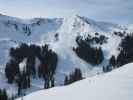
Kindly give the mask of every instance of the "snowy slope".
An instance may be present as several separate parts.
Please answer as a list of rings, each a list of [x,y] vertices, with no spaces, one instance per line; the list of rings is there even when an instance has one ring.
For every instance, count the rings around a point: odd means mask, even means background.
[[[9,51],[10,47],[11,47],[18,44],[23,42],[24,43],[35,43],[40,42],[42,37],[45,35],[46,38],[48,34],[47,34],[48,32],[50,36],[51,35],[53,30],[55,32],[60,26],[62,22],[60,21],[63,19],[45,19],[37,18],[29,20],[24,20],[13,17],[6,16],[4,15],[0,15],[0,46],[1,44],[0,49],[0,55],[1,53],[0,59],[1,57],[0,61],[0,65],[5,65],[6,62],[8,57],[7,56],[8,52],[4,53],[5,51]],[[29,31],[25,32],[25,27],[28,27],[30,31],[30,34],[33,34],[28,36],[28,32]],[[37,24],[38,23],[40,24]]]
[[[109,44],[104,44],[106,45],[102,47],[107,52],[105,55],[106,57],[106,54],[108,59],[112,53],[108,53],[108,52],[110,48],[111,47],[115,45],[114,51],[113,49],[112,52],[115,53],[117,48],[120,41],[120,38],[117,36],[112,36],[111,32],[115,30],[121,31],[125,29],[120,26],[120,25],[109,23],[103,22],[99,22],[83,17],[81,17],[77,15],[70,16],[65,18],[57,18],[53,19],[43,18],[36,18],[28,20],[25,20],[13,17],[7,16],[1,14],[0,17],[0,44],[3,46],[0,46],[0,54],[1,52],[0,59],[0,65],[4,65],[7,61],[8,57],[8,52],[10,47],[18,44],[23,42],[26,43],[35,43],[40,45],[46,43],[50,44],[51,48],[55,50],[55,51],[58,55],[60,60],[58,65],[60,70],[58,72],[63,73],[65,67],[65,71],[68,72],[74,68],[77,67],[82,66],[83,71],[87,70],[89,65],[76,56],[76,54],[72,51],[72,47],[74,47],[77,45],[75,40],[77,36],[81,35],[81,36],[85,37],[89,34],[95,37],[94,32],[102,32],[99,34],[103,34],[109,38]],[[57,32],[59,35],[59,39],[57,42],[54,37]],[[30,29],[30,33],[24,30],[26,26],[27,26],[29,31]],[[113,38],[114,39],[114,43],[113,44],[110,42]],[[6,42],[4,46],[3,43],[5,40],[6,40]],[[117,40],[117,46],[115,43]]]
[[[0,88],[7,88],[8,85],[8,89],[12,88],[12,85],[7,84],[5,83],[6,81],[4,75],[4,71],[5,65],[9,58],[9,49],[14,46],[16,46],[23,42],[29,44],[33,43],[35,44],[42,45],[46,43],[50,44],[50,48],[51,48],[57,53],[59,60],[55,76],[56,85],[60,85],[63,84],[64,78],[66,74],[68,74],[78,67],[82,70],[84,77],[92,76],[97,74],[98,73],[102,72],[102,68],[103,64],[105,64],[112,54],[117,56],[118,52],[119,54],[118,47],[121,41],[121,37],[118,36],[113,34],[113,31],[125,31],[127,27],[123,27],[119,25],[105,22],[94,21],[94,20],[76,15],[71,16],[64,18],[56,18],[52,19],[46,18],[34,18],[29,20],[25,20],[13,17],[7,16],[0,14],[0,72],[1,70],[0,77],[1,77],[0,84]],[[72,48],[77,46],[77,44],[75,40],[78,35],[83,36],[84,38],[89,35],[93,37],[95,36],[94,32],[99,32],[100,35],[105,35],[108,39],[106,44],[101,45],[104,52],[105,60],[99,67],[95,66],[95,67],[87,63],[81,59],[73,52]],[[27,90],[28,91],[34,91],[43,88],[43,80],[38,80],[34,79],[36,80],[32,80],[32,84],[31,89]],[[55,39],[55,34],[59,34],[58,40]],[[16,91],[15,87],[14,89],[13,87],[13,91]],[[36,61],[36,66],[38,63],[38,61]],[[5,86],[1,85],[1,84],[6,84]],[[25,27],[27,30],[29,31],[25,31]]]
[[[70,16],[63,19],[63,22],[60,28],[56,31],[59,35],[59,41],[54,41],[51,36],[50,42],[51,48],[55,50],[59,57],[58,70],[57,77],[60,83],[61,80],[62,82],[62,78],[58,77],[61,76],[63,77],[65,73],[68,73],[76,67],[80,68],[84,74],[84,76],[89,76],[94,75],[99,72],[96,71],[94,71],[93,72],[92,67],[94,68],[94,66],[88,64],[79,58],[77,56],[73,51],[72,48],[77,46],[77,44],[75,40],[77,36],[81,36],[85,38],[88,34],[93,37],[95,36],[94,32],[100,32],[100,35],[103,35],[107,37],[108,39],[108,43],[102,45],[103,50],[104,52],[105,60],[109,59],[111,55],[116,55],[116,57],[119,52],[118,51],[118,47],[121,41],[121,39],[120,37],[113,34],[112,32],[115,31],[122,31],[126,29],[124,27],[123,29],[120,25],[103,22],[99,22],[83,17],[77,16],[79,15],[73,15],[75,16]],[[99,71],[100,73],[100,68]],[[104,61],[103,63],[105,63]],[[101,64],[100,66],[102,66]]]
[[[85,79],[70,85],[62,87],[57,87],[47,90],[42,90],[37,92],[31,93],[31,94],[24,97],[23,100],[132,100],[133,98],[133,67],[133,63],[132,63],[125,65],[122,67],[111,72],[93,77]],[[16,100],[20,100],[22,99],[18,99]]]

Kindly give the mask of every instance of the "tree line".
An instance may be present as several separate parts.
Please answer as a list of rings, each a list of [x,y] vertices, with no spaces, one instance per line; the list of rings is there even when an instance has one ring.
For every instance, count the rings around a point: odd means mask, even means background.
[[[82,80],[83,78],[82,73],[80,69],[77,68],[73,71],[75,72],[70,73],[70,74],[65,76],[64,85],[68,85],[79,80]]]
[[[9,100],[9,98],[5,89],[0,89],[0,100]]]
[[[89,39],[88,41],[88,36],[87,39],[82,39],[81,35],[80,37],[79,35],[76,39],[76,41],[78,45],[75,49],[74,47],[73,49],[77,55],[79,57],[89,63],[93,65],[97,65],[101,63],[102,62],[104,58],[102,49],[101,48],[100,46],[99,48],[95,47],[97,48],[91,47],[91,43]]]
[[[51,86],[53,86],[54,82],[53,83],[54,79],[53,76],[55,72],[57,66],[58,58],[56,53],[50,49],[49,50],[49,46],[47,44],[43,46],[38,46],[34,44],[28,45],[24,43],[19,46],[15,48],[11,48],[10,51],[10,58],[11,58],[6,65],[5,70],[5,74],[8,80],[8,83],[12,84],[13,82],[17,83],[18,89],[18,95],[21,95],[21,90],[24,89],[30,88],[30,83],[31,77],[35,77],[42,78],[45,80],[44,88],[48,88],[50,87],[49,83],[53,84]],[[24,59],[28,59],[26,61],[26,66],[24,66],[23,71],[20,71],[20,67],[19,65]],[[36,69],[35,62],[36,64],[36,58],[38,58],[40,62],[39,67],[38,65]]]
[[[127,34],[122,40],[119,46],[119,50],[120,52],[116,58],[113,54],[112,56],[109,60],[109,64],[108,65],[103,67],[103,72],[107,72],[111,71],[111,70],[119,67],[128,63],[133,62],[133,33],[130,34],[124,33]],[[124,35],[119,35],[122,36]]]

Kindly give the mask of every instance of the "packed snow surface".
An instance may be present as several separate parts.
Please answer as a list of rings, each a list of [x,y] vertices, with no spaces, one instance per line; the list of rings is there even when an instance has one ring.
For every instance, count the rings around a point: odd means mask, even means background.
[[[61,87],[57,87],[46,90],[42,90],[37,92],[32,93],[24,97],[23,96],[23,100],[133,100],[133,63],[132,63],[125,65],[118,69],[114,70],[111,72],[99,75],[89,78],[85,79],[70,85]],[[22,100],[20,99],[22,98],[18,99],[16,100]]]

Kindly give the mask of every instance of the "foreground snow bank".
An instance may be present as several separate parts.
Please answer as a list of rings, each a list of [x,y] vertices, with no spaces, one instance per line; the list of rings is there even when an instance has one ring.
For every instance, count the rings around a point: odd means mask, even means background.
[[[38,92],[31,93],[31,94],[24,97],[23,100],[133,100],[133,63],[131,63],[124,66],[109,73],[101,75],[98,75],[94,77],[88,78],[84,80],[82,80],[71,85],[62,87],[56,87],[51,89],[38,91]],[[20,100],[22,99],[18,99],[16,100]]]

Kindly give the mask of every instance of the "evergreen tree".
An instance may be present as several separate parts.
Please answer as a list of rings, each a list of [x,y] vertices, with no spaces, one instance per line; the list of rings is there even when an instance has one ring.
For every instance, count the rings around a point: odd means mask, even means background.
[[[95,48],[91,47],[90,43],[92,43],[89,41],[93,41],[92,40],[88,38],[84,40],[83,41],[82,37],[78,37],[77,36],[76,41],[78,45],[78,47],[72,49],[76,52],[77,56],[78,56],[82,59],[89,63],[94,64],[92,65],[97,65],[101,63],[102,62],[104,58],[103,53],[101,47],[99,48]]]
[[[131,62],[133,61],[133,44],[132,46],[133,42],[133,33],[128,35],[123,39],[122,40],[122,41],[120,45],[120,52],[117,58],[117,65],[118,67]]]
[[[13,83],[14,79],[16,74],[19,74],[19,69],[18,65],[15,61],[11,60],[10,61],[10,62],[6,64],[5,73],[8,80],[8,83]]]
[[[0,89],[0,100],[8,100],[9,99],[7,93],[5,89]]]
[[[40,78],[44,78],[45,83],[44,87],[46,88],[53,87],[54,85],[54,81],[53,76],[55,72],[58,60],[57,54],[49,48],[47,44],[41,47],[33,44],[32,45],[28,45],[24,43],[21,44],[21,45],[15,48],[11,48],[10,50],[10,54],[11,60],[6,64],[5,73],[9,83],[11,83],[16,82],[18,86],[18,95],[21,95],[21,91],[30,87],[30,78],[31,76],[35,77],[36,75],[37,72],[39,77]],[[28,59],[26,61],[26,66],[22,73],[21,71],[20,73],[19,65],[24,59]],[[40,61],[40,65],[39,65],[37,70],[35,67],[35,66],[36,56]]]
[[[46,77],[44,85],[44,89],[46,89],[50,88],[50,81],[48,77]]]
[[[79,80],[82,80],[83,79],[81,70],[77,68],[76,68],[74,72],[70,74],[68,75],[70,76],[65,76],[64,85],[67,85]]]
[[[105,67],[103,65],[103,72],[109,72],[113,69],[112,66],[108,65]]]
[[[116,65],[116,61],[115,56],[112,56],[109,61],[109,65],[114,67],[114,69]]]
[[[64,85],[68,85],[69,84],[68,80],[69,82],[68,77],[69,76],[65,76]]]
[[[8,98],[6,90],[4,88],[3,93],[3,100],[8,100]]]
[[[31,84],[30,77],[31,76],[27,76],[27,86],[29,89],[31,85],[30,82]]]
[[[54,76],[51,80],[51,87],[54,87],[55,85],[55,81]]]

